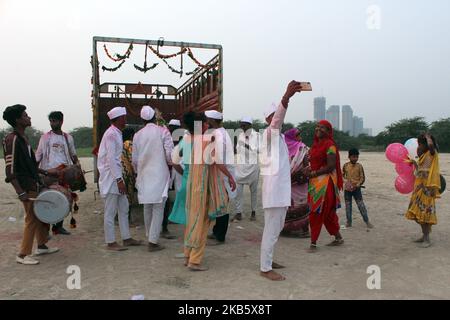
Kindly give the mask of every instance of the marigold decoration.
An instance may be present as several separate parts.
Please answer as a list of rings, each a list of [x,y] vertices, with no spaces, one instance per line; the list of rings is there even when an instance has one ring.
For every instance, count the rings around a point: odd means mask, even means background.
[[[117,53],[115,54],[116,58],[113,57],[109,52],[105,44],[104,45],[104,50],[107,56],[112,60],[116,62],[124,60],[128,58],[129,58],[130,55],[133,49],[133,43],[131,43],[128,48],[124,55],[117,54]]]

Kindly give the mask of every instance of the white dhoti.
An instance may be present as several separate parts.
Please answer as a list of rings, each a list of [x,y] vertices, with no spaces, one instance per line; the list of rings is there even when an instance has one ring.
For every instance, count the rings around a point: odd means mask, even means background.
[[[158,244],[160,235],[162,228],[162,224],[164,217],[164,210],[166,199],[164,199],[162,203],[154,204],[144,204],[144,219],[146,235],[148,237],[148,241],[153,244]]]
[[[251,208],[252,212],[256,211],[257,205],[257,196],[258,190],[259,176],[257,176],[255,180],[248,184],[250,189],[251,195]],[[243,211],[243,205],[244,199],[243,195],[244,187],[247,184],[243,184],[237,183],[237,188],[236,192],[237,194],[235,200],[236,209],[236,213],[242,213]]]
[[[126,240],[131,238],[128,219],[129,203],[126,195],[113,194],[109,193],[104,198],[105,205],[104,220],[104,226],[105,240],[107,244],[114,243],[115,241],[115,231],[114,220],[117,213],[119,214],[118,218],[120,231],[122,240]]]
[[[264,216],[265,222],[261,245],[260,269],[263,273],[272,270],[272,266],[273,258],[274,247],[284,226],[287,209],[285,206],[281,208],[268,208],[264,209]]]

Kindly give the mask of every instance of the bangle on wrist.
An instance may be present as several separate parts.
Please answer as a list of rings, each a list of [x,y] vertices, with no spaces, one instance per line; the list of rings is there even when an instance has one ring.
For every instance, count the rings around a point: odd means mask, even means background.
[[[19,198],[22,197],[22,196],[28,194],[25,192],[23,192],[19,194],[18,195]]]

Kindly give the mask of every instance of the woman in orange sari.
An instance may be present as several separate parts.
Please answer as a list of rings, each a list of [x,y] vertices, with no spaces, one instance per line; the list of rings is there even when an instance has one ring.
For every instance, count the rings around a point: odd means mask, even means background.
[[[192,117],[185,117],[185,124],[188,129],[193,129],[192,143],[191,163],[189,165],[189,176],[187,182],[186,213],[187,213],[184,243],[185,264],[191,271],[205,271],[209,269],[201,264],[203,258],[206,245],[208,232],[211,221],[222,215],[227,214],[226,210],[229,201],[224,183],[224,179],[221,178],[220,172],[227,176],[230,182],[231,189],[234,191],[236,187],[235,181],[232,176],[223,164],[218,164],[213,162],[214,154],[211,154],[211,159],[208,154],[208,149],[212,149],[210,146],[210,139],[204,134],[208,127],[204,114],[193,114]]]
[[[335,236],[335,240],[328,245],[335,246],[341,245],[344,241],[340,233],[340,229],[338,217],[336,213],[336,209],[340,208],[339,190],[342,190],[343,184],[343,180],[340,165],[339,151],[333,137],[333,129],[331,124],[327,120],[322,120],[317,125],[315,132],[314,141],[310,151],[310,169],[308,173],[310,177],[308,191],[308,201],[310,212],[311,241],[310,252],[317,251],[317,242],[323,224],[331,236]]]

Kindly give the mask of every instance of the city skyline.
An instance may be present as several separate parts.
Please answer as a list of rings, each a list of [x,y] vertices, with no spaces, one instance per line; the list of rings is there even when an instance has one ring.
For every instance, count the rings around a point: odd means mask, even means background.
[[[327,109],[326,102],[326,97],[323,96],[319,97],[315,97],[313,101],[314,115],[314,121],[319,121],[323,119],[329,120],[334,129],[342,131],[347,133],[351,136],[357,137],[361,134],[373,135],[373,128],[364,128],[364,118],[360,116],[354,115],[351,105],[345,104],[341,106],[336,104],[330,105]]]

